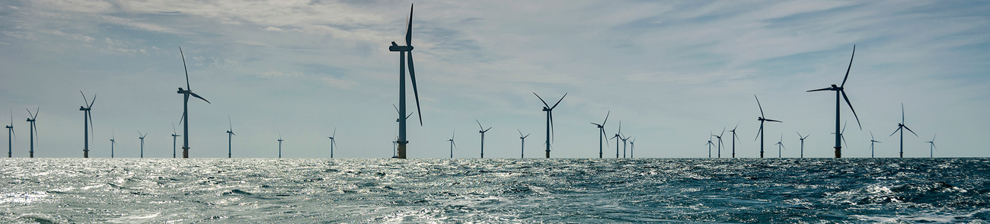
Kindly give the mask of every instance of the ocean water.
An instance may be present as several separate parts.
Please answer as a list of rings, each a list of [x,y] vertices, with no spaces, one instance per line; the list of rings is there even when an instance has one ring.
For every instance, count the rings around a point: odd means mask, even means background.
[[[562,222],[586,223],[649,222],[663,221],[773,223],[864,222],[970,222],[985,223],[990,217],[990,158],[894,159],[407,159],[38,159],[16,158],[0,161],[0,223],[212,223],[254,222],[267,223],[432,223],[479,223]]]

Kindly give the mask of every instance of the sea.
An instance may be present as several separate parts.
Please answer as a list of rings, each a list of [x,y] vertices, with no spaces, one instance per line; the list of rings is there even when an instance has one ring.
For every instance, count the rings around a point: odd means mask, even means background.
[[[14,158],[0,160],[0,223],[636,223],[640,222],[785,223],[934,223],[986,223],[990,218],[990,158],[954,158],[732,159],[303,159],[146,159]]]

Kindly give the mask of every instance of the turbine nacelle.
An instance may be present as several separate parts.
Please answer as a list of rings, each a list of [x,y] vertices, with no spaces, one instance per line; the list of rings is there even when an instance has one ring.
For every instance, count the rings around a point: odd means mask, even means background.
[[[412,46],[401,46],[395,45],[395,42],[392,42],[393,45],[389,47],[389,50],[393,52],[411,51],[415,48]]]

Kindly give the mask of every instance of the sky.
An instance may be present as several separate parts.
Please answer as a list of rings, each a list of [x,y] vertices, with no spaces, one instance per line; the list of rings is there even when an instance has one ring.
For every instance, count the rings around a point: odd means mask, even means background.
[[[0,110],[0,120],[14,120],[13,157],[28,157],[29,145],[28,111],[38,109],[35,157],[82,157],[83,142],[83,91],[90,100],[94,99],[90,157],[110,157],[110,138],[115,138],[114,157],[131,158],[140,156],[139,132],[146,133],[144,157],[171,158],[173,125],[181,135],[182,96],[175,91],[186,84],[179,49],[185,53],[191,89],[211,102],[189,100],[190,158],[226,158],[228,129],[233,128],[232,149],[234,158],[276,158],[281,135],[283,158],[329,158],[331,134],[336,136],[335,158],[391,158],[398,125],[392,104],[398,104],[398,53],[387,51],[391,41],[403,43],[411,3],[415,3],[412,40],[423,125],[414,113],[408,127],[409,158],[449,158],[451,135],[457,145],[454,158],[478,158],[481,152],[477,121],[491,130],[485,134],[485,158],[544,158],[547,117],[534,91],[550,103],[568,94],[554,111],[553,158],[597,158],[599,151],[598,128],[590,123],[608,119],[605,130],[611,138],[618,130],[635,141],[635,158],[708,158],[707,142],[724,129],[737,128],[736,157],[759,158],[760,142],[755,140],[761,114],[754,96],[758,96],[766,117],[784,122],[765,124],[765,157],[778,157],[777,141],[784,143],[783,157],[800,157],[801,147],[797,132],[808,137],[803,143],[804,157],[834,157],[835,92],[805,92],[842,82],[855,44],[856,50],[845,88],[862,128],[845,102],[841,103],[841,123],[847,123],[842,157],[870,157],[871,132],[875,140],[875,157],[898,157],[900,137],[890,134],[898,128],[903,103],[906,125],[919,136],[908,133],[904,138],[904,157],[929,157],[929,141],[935,138],[935,157],[988,157],[990,150],[980,139],[990,120],[990,3],[984,1],[352,1],[238,1],[230,0],[190,1],[14,0],[0,2]],[[725,131],[721,157],[731,157],[732,136]],[[615,157],[616,141],[610,140],[604,150],[605,158]],[[407,83],[407,111],[415,111],[416,104]],[[529,134],[522,152],[519,132]],[[176,142],[181,157],[181,137]]]

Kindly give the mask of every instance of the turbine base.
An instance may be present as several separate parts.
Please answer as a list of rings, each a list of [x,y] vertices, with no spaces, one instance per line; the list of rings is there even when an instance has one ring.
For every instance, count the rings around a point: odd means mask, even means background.
[[[835,156],[835,158],[841,158],[841,147],[835,147],[835,152],[834,150]]]
[[[401,144],[400,142],[397,148],[398,154],[399,155],[397,155],[399,159],[406,159],[406,144],[408,143],[403,142]]]
[[[188,155],[189,149],[191,148],[187,147],[183,147],[182,150],[183,148],[183,158],[189,158]]]

